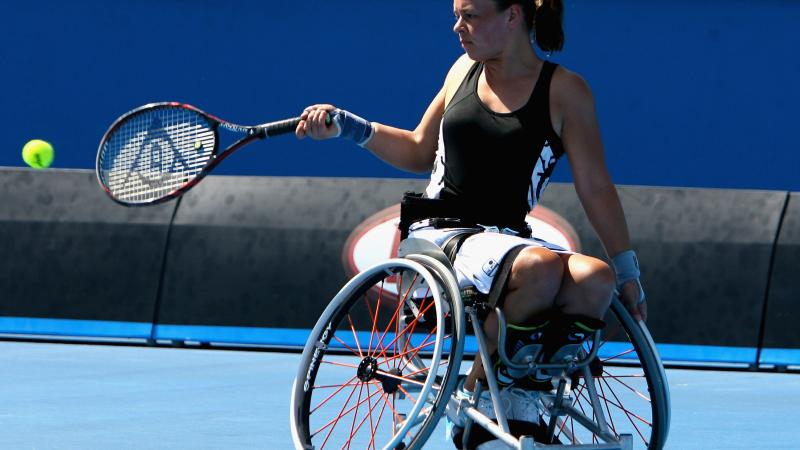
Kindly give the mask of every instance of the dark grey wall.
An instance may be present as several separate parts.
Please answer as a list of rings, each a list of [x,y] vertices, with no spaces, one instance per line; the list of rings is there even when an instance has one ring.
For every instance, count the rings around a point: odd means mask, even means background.
[[[350,233],[365,218],[397,201],[404,191],[420,185],[420,180],[226,177],[210,177],[184,197],[176,217],[169,251],[161,316],[161,323],[204,325],[221,325],[311,328],[327,302],[347,280],[341,261],[342,246]]]
[[[768,305],[766,309],[764,341],[764,347],[781,348],[791,348],[800,349],[800,337],[798,337],[798,324],[800,324],[800,277],[797,273],[800,269],[800,193],[792,193],[789,198],[774,257],[774,266],[771,276]]]
[[[642,269],[642,281],[647,294],[650,318],[648,324],[655,338],[673,343],[757,347],[770,259],[785,196],[784,192],[696,189],[630,187],[619,187],[620,197],[626,212],[633,246],[638,252]],[[563,215],[577,230],[584,244],[584,253],[602,257],[604,252],[585,215],[570,185],[552,186],[545,196],[543,204]]]
[[[149,208],[124,208],[104,197],[90,171],[37,171],[0,169],[0,316],[135,322],[152,323],[157,304],[157,324],[281,328],[310,328],[327,302],[348,278],[341,260],[345,240],[355,227],[374,213],[399,202],[404,191],[424,189],[425,181],[394,179],[239,177],[211,176],[177,202]],[[765,347],[800,350],[800,338],[791,326],[800,320],[799,283],[793,272],[800,262],[800,194],[793,194],[783,217],[786,192],[632,187],[619,187],[635,247],[639,252],[650,311],[649,325],[658,342],[758,348],[762,323]],[[580,235],[584,253],[605,256],[570,184],[553,184],[542,203],[568,220]],[[165,249],[166,259],[159,303],[159,286]],[[174,210],[175,216],[167,248],[167,233]]]
[[[111,202],[99,188],[94,173],[89,171],[58,171],[39,172],[28,169],[0,169],[0,316],[146,322],[152,321],[167,230],[175,203],[149,208],[123,208]]]

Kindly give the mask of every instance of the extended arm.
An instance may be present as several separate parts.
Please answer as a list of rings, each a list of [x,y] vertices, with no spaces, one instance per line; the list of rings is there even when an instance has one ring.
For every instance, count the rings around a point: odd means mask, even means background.
[[[345,127],[352,125],[358,127],[371,127],[369,139],[362,143],[357,141],[383,161],[399,169],[417,173],[423,173],[430,170],[434,159],[438,137],[438,129],[444,110],[445,89],[443,87],[430,104],[415,130],[406,130],[374,122],[368,122],[357,116],[350,115],[346,120],[358,121],[355,124],[346,123]],[[315,139],[326,139],[337,135],[342,131],[331,125],[326,125],[327,115],[337,110],[334,106],[326,104],[309,106],[302,114],[296,132],[299,139],[309,135]],[[363,136],[359,131],[358,136]]]

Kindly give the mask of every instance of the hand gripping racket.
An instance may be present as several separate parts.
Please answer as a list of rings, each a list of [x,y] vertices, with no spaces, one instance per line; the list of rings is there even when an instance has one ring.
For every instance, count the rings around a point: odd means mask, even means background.
[[[253,126],[243,126],[227,122],[190,105],[173,102],[144,105],[125,114],[114,122],[101,140],[96,161],[96,171],[99,183],[108,195],[117,202],[127,206],[139,206],[157,204],[180,196],[200,181],[218,164],[236,150],[255,140],[293,132],[300,121],[299,117]],[[245,135],[219,153],[219,127]]]

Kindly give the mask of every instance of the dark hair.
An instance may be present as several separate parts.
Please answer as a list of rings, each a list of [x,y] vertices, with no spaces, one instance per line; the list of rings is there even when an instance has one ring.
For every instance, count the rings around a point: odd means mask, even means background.
[[[503,11],[515,4],[519,4],[523,11],[525,22],[529,30],[533,32],[534,39],[538,47],[547,52],[562,50],[564,43],[563,20],[563,4],[562,0],[494,0],[499,11]]]

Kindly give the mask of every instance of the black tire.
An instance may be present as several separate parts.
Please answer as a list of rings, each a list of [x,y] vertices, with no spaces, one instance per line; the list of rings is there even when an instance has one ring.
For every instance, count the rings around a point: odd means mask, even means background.
[[[445,280],[436,263],[423,259],[396,258],[374,266],[357,275],[337,294],[322,314],[311,334],[303,352],[299,369],[293,385],[290,414],[293,441],[297,449],[352,448],[414,449],[422,447],[443,413],[458,374],[463,346],[463,313],[458,291],[453,292],[454,281]]]

